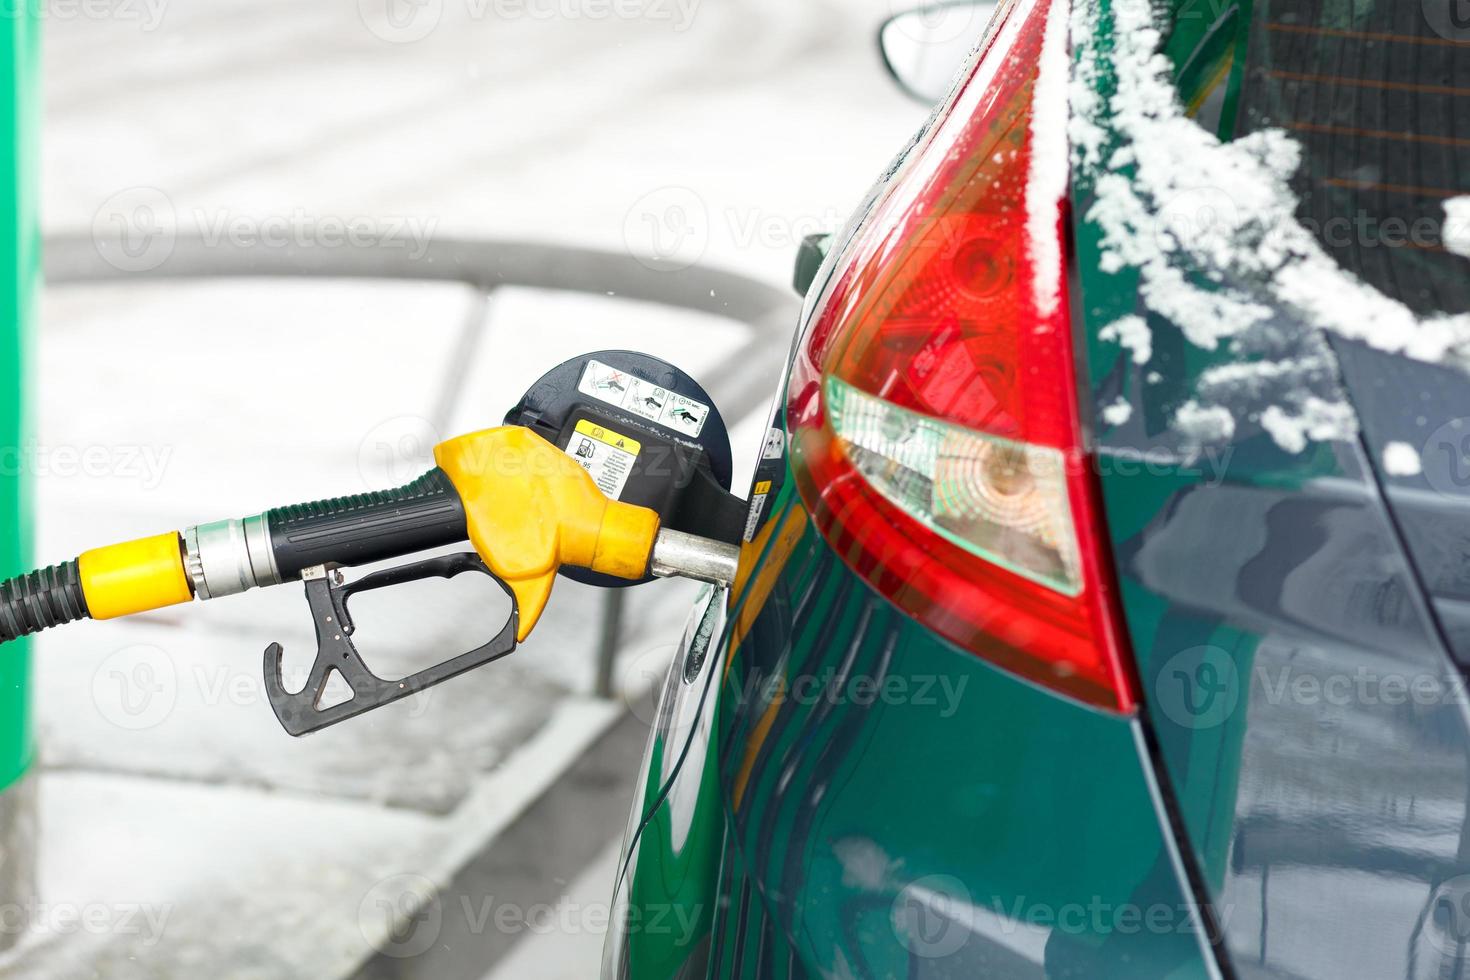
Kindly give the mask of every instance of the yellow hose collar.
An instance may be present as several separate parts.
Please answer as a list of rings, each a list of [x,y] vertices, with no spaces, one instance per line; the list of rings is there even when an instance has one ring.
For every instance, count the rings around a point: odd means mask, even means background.
[[[81,583],[90,616],[100,621],[190,601],[193,597],[193,591],[184,568],[180,536],[175,531],[164,534],[87,551],[78,558]]]

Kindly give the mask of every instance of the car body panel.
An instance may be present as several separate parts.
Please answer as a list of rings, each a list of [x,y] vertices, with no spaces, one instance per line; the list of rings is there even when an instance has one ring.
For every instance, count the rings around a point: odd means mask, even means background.
[[[1470,735],[1462,676],[1445,641],[1460,612],[1470,637],[1470,579],[1458,559],[1464,435],[1453,425],[1465,381],[1298,329],[1300,349],[1337,366],[1314,380],[1325,396],[1354,402],[1362,416],[1362,436],[1312,440],[1297,453],[1279,445],[1252,410],[1239,412],[1232,435],[1201,446],[1170,424],[1209,369],[1242,361],[1242,350],[1192,345],[1177,325],[1143,306],[1137,268],[1105,268],[1092,179],[1074,170],[1070,207],[1072,296],[1084,404],[1142,707],[1135,718],[1094,710],[990,666],[919,627],[860,581],[809,523],[783,462],[772,483],[716,646],[702,685],[666,689],[689,724],[656,730],[619,887],[623,917],[610,942],[606,976],[1068,976],[1415,977],[1460,975],[1470,935]],[[1182,0],[1154,14],[1200,12],[1164,34],[1186,106],[1204,126],[1229,139],[1244,83],[1251,7]],[[1386,442],[1411,439],[1428,426],[1449,448],[1416,479],[1383,473]],[[1111,910],[1176,909],[1155,928],[1068,927],[1059,911],[1100,905]],[[1140,366],[1103,330],[1129,314],[1148,318],[1154,359]],[[692,927],[673,943],[638,930],[663,904],[678,907]],[[931,674],[947,678],[952,701],[917,704],[918,680]],[[1428,407],[1410,416],[1382,378],[1402,378]],[[1123,401],[1127,421],[1101,423]],[[825,266],[830,281],[842,239]]]
[[[1163,826],[1166,820],[1150,782],[1147,756],[1134,721],[1076,704],[997,670],[940,640],[901,615],[857,578],[811,527],[794,492],[780,493],[769,522],[769,545],[732,607],[722,657],[710,657],[719,698],[700,712],[710,751],[685,762],[632,843],[620,907],[626,923],[613,976],[705,975],[674,972],[673,945],[695,962],[707,951],[716,965],[710,976],[766,976],[778,959],[792,975],[968,977],[1004,965],[1003,976],[1208,976],[1205,937]],[[685,902],[683,920],[709,923],[679,945],[641,929],[670,902]],[[765,940],[745,950],[761,923],[777,923]],[[693,798],[692,816],[680,815],[679,794]]]
[[[1091,974],[1164,976],[1201,955],[1191,911],[1165,844],[1135,730],[1129,721],[1081,707],[996,670],[923,630],[863,585],[814,531],[806,528],[769,596],[732,656],[719,733],[719,754],[734,846],[756,888],[814,972],[832,972],[845,962],[854,975],[975,976],[995,957],[1022,957],[1036,968],[1069,962]],[[1111,923],[1065,917],[1095,904],[1108,910],[1157,909],[1170,915],[1168,929],[1126,934]]]
[[[1206,369],[1250,361],[1250,353],[1226,344],[1209,351],[1188,342],[1179,326],[1142,303],[1138,269],[1107,270],[1093,213],[1094,187],[1087,172],[1074,171],[1073,209],[1079,303],[1073,315],[1088,340],[1089,400],[1096,417],[1121,398],[1129,407],[1126,422],[1098,427],[1099,473],[1126,618],[1166,793],[1177,810],[1190,858],[1219,920],[1231,966],[1243,976],[1413,978],[1463,966],[1463,907],[1446,918],[1435,910],[1470,869],[1470,738],[1461,676],[1450,659],[1363,441],[1347,438],[1312,440],[1298,453],[1282,447],[1263,426],[1259,411],[1238,412],[1232,437],[1193,447],[1171,425],[1176,409],[1195,394]],[[1320,382],[1361,409],[1378,379],[1393,378],[1383,357],[1362,358]],[[1144,366],[1103,336],[1104,327],[1127,315],[1145,316],[1153,339],[1153,357]]]
[[[1386,354],[1361,343],[1334,339],[1333,348],[1347,388],[1351,391],[1368,457],[1374,465],[1384,496],[1452,654],[1460,668],[1470,667],[1470,521],[1470,379],[1461,368],[1418,361]],[[1416,471],[1389,471],[1383,462],[1394,445],[1411,454]]]

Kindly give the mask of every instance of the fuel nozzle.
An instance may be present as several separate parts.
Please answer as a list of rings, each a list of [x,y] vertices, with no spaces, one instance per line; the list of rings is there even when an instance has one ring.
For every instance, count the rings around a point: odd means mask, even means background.
[[[557,572],[568,565],[623,579],[680,576],[729,582],[739,550],[732,545],[661,528],[658,515],[649,509],[608,499],[574,460],[526,428],[507,426],[455,438],[435,448],[438,467],[402,488],[278,508],[247,518],[221,521],[87,551],[74,560],[0,583],[0,642],[84,618],[111,619],[199,599],[208,600],[302,579],[305,570],[368,564],[469,540],[488,569],[513,592],[519,611],[518,641],[528,637],[544,608]]]
[[[75,560],[0,583],[0,643],[83,618],[112,619],[199,599],[210,600],[289,582],[303,582],[317,636],[317,656],[305,689],[288,692],[281,677],[282,649],[274,643],[265,652],[264,671],[271,705],[287,731],[300,735],[402,697],[509,653],[530,635],[545,608],[558,573],[600,586],[626,585],[658,577],[682,576],[728,585],[734,581],[744,503],[729,493],[729,436],[703,389],[668,364],[627,352],[600,352],[562,365],[538,382],[508,417],[510,424],[454,438],[435,447],[435,468],[403,487],[294,505],[87,551]],[[357,653],[348,597],[424,578],[448,578],[467,573],[488,574],[511,598],[512,612],[494,641],[408,677],[391,682],[373,675]],[[474,551],[426,558],[347,580],[342,571],[466,542]],[[326,683],[338,675],[353,689],[349,702],[322,707]]]

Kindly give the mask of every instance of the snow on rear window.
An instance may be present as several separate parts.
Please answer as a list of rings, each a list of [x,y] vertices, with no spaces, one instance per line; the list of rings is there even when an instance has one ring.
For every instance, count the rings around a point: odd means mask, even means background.
[[[1445,201],[1443,206],[1445,214],[1443,229],[1443,243],[1448,250],[1463,257],[1470,258],[1470,195],[1463,195]]]
[[[1175,429],[1187,442],[1230,439],[1240,413],[1248,411],[1285,450],[1300,453],[1311,439],[1351,438],[1356,432],[1355,416],[1335,388],[1332,354],[1311,327],[1424,361],[1470,363],[1470,314],[1420,316],[1342,269],[1298,220],[1290,179],[1301,161],[1300,147],[1286,131],[1265,128],[1226,143],[1190,119],[1181,105],[1149,0],[1113,0],[1108,18],[1096,2],[1075,3],[1071,28],[1074,55],[1068,128],[1074,167],[1092,185],[1096,197],[1084,216],[1101,232],[1102,271],[1137,270],[1142,305],[1178,327],[1187,342],[1205,350],[1227,349],[1241,361],[1206,373],[1196,397],[1176,412]],[[1147,364],[1155,347],[1143,317],[1131,317],[1106,327],[1106,337],[1127,347],[1135,363]]]

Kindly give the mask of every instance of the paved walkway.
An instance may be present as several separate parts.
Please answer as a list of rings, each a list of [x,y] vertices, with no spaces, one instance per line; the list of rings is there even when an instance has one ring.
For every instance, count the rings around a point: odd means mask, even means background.
[[[143,0],[113,4],[110,18],[54,16],[48,24],[44,209],[48,233],[84,233],[140,247],[120,255],[146,269],[176,233],[235,240],[273,236],[296,248],[339,247],[358,226],[414,249],[430,235],[537,240],[651,252],[675,265],[703,262],[784,284],[800,235],[834,226],[924,114],[892,91],[877,66],[870,34],[885,3],[651,0],[642,18],[594,17],[615,5],[563,1],[426,0],[431,20],[385,21],[371,1]],[[487,845],[617,720],[624,706],[592,697],[597,594],[563,582],[534,639],[506,661],[308,739],[290,740],[277,726],[260,690],[260,651],[273,639],[308,657],[312,636],[300,590],[291,588],[45,635],[36,647],[43,889],[33,936],[1,966],[7,977],[196,977],[227,964],[231,978],[341,977],[391,939],[392,914]],[[49,562],[96,544],[295,501],[401,483],[426,467],[434,438],[493,423],[545,367],[590,348],[627,346],[653,351],[703,377],[718,374],[746,334],[734,321],[608,299],[501,290],[489,305],[460,285],[240,281],[64,287],[47,292],[37,359],[39,557]],[[378,662],[412,670],[424,653],[467,650],[499,625],[492,599],[438,583],[359,610]],[[619,683],[635,693],[654,679],[629,666],[677,636],[689,588],[664,582],[634,592]],[[556,950],[555,975],[589,976],[600,940],[583,932]],[[739,473],[749,473],[761,429],[752,417],[735,429]],[[596,892],[603,861],[559,875],[579,901]],[[467,318],[484,318],[486,342],[467,364],[460,343]],[[69,910],[94,916],[94,926],[68,927]],[[623,825],[606,826],[606,855]],[[513,957],[536,956],[534,936]]]

